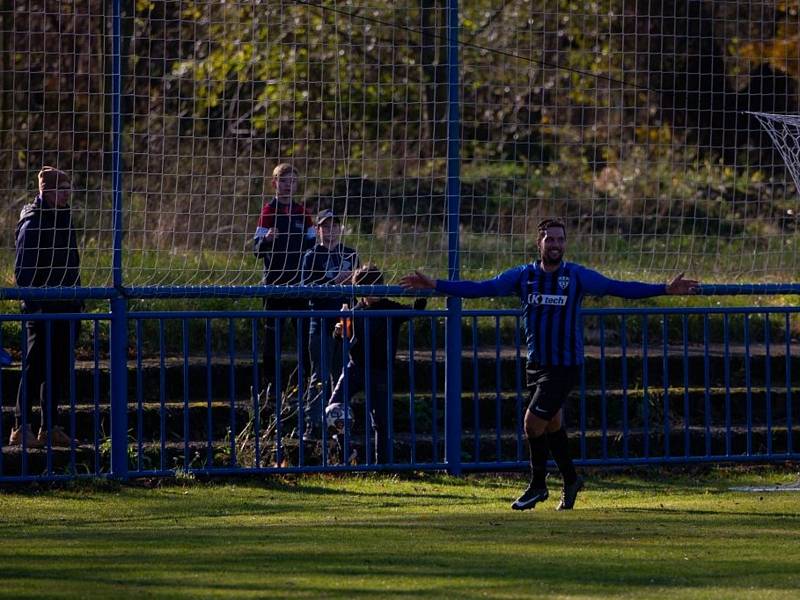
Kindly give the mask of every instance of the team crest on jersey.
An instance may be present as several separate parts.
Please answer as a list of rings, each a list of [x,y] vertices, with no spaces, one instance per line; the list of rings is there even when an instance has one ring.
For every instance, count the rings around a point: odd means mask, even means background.
[[[559,277],[558,278],[558,283],[559,287],[563,290],[567,288],[570,282],[570,278],[567,276],[561,276]]]

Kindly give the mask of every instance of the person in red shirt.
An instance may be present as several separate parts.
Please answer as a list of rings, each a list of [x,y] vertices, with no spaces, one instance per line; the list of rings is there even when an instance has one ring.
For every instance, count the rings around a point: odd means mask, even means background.
[[[290,163],[281,163],[273,169],[272,184],[275,194],[262,208],[254,236],[254,254],[264,262],[263,281],[264,285],[277,285],[288,286],[301,284],[301,261],[305,252],[315,245],[315,232],[311,216],[304,206],[294,201],[299,179],[298,171]],[[283,340],[283,324],[287,321],[279,318],[269,318],[265,320],[263,357],[265,390],[275,383],[277,357],[275,352],[276,334],[279,328]],[[308,310],[307,298],[271,296],[264,299],[264,310]],[[300,332],[300,346],[297,359],[302,360],[307,374],[309,365],[307,345],[308,333],[308,319],[294,319],[295,330]]]

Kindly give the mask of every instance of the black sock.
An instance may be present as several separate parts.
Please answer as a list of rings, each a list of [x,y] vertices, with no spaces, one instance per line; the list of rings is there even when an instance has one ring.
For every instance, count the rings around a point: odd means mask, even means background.
[[[575,468],[569,453],[569,447],[567,434],[565,429],[562,426],[558,431],[547,433],[547,440],[549,449],[561,473],[565,485],[571,485],[576,481],[577,477]]]
[[[546,487],[545,479],[546,477],[546,465],[548,457],[548,447],[546,435],[541,435],[537,437],[528,437],[530,453],[531,485],[535,488],[542,488]]]

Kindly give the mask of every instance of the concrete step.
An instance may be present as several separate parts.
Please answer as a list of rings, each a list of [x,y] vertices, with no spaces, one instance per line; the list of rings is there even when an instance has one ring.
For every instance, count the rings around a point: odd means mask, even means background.
[[[788,365],[781,344],[771,347],[768,361],[763,346],[754,345],[748,350],[741,346],[730,346],[726,360],[724,349],[712,348],[705,360],[702,347],[689,346],[689,356],[684,361],[682,345],[669,347],[665,361],[661,347],[648,349],[648,361],[643,361],[641,348],[628,348],[624,360],[620,348],[609,348],[603,353],[596,347],[587,347],[585,370],[587,388],[598,389],[604,381],[606,388],[626,387],[630,388],[643,387],[645,367],[650,388],[664,386],[665,372],[669,383],[673,385],[687,381],[692,388],[707,385],[715,387],[742,386],[748,377],[754,386],[762,385],[768,378],[777,385],[785,385],[786,373],[800,372],[800,357],[791,356]],[[261,367],[254,373],[252,355],[234,357],[233,365],[227,356],[213,356],[209,364],[205,356],[190,356],[186,365],[182,357],[166,357],[163,366],[157,358],[143,360],[141,370],[137,370],[135,361],[128,362],[128,386],[131,395],[141,394],[144,401],[157,401],[162,393],[167,400],[182,398],[186,390],[190,399],[230,396],[231,388],[236,397],[247,396]],[[494,390],[498,386],[504,391],[513,390],[519,380],[524,386],[524,349],[519,353],[512,347],[502,347],[497,350],[482,349],[475,355],[467,348],[462,355],[462,386],[466,389]],[[77,397],[92,397],[96,393],[101,403],[109,397],[110,382],[108,361],[77,361],[75,368]],[[445,379],[444,351],[437,351],[435,362],[430,351],[420,350],[414,354],[413,371],[417,390],[424,392],[434,384],[442,390]],[[19,364],[0,371],[0,397],[6,405],[16,395],[20,373]],[[408,353],[399,353],[394,372],[394,388],[399,392],[408,391],[411,367]],[[284,360],[283,381],[288,382],[294,363]]]
[[[770,432],[764,427],[753,428],[749,434],[743,427],[727,431],[717,426],[707,431],[703,428],[693,427],[687,433],[682,430],[669,432],[669,453],[665,446],[666,437],[662,431],[650,431],[646,434],[640,429],[632,429],[624,439],[620,430],[572,432],[570,436],[571,452],[575,458],[618,460],[625,458],[658,458],[669,456],[676,460],[689,456],[702,456],[708,451],[713,455],[736,459],[747,455],[757,457],[766,453],[770,433],[773,453],[787,452],[788,438],[786,428],[775,428]],[[253,438],[241,437],[232,452],[229,440],[183,442],[174,440],[142,443],[140,455],[138,444],[130,443],[128,450],[130,471],[150,472],[217,467],[318,467],[322,465],[321,442],[304,442],[302,462],[300,455],[300,444],[294,439],[286,438],[279,455],[274,443],[260,443],[259,461],[256,460]],[[0,456],[0,478],[27,475],[107,474],[110,469],[109,445],[80,443],[73,450],[68,448],[28,449],[24,454],[19,447],[4,447]],[[527,444],[512,431],[504,430],[496,434],[484,433],[476,437],[467,430],[462,438],[462,462],[519,462],[523,469],[527,461]],[[396,434],[393,449],[395,464],[425,463],[440,462],[444,454],[444,438],[422,433],[413,438],[407,434]],[[357,464],[365,464],[366,451],[362,432],[353,434],[348,447],[348,456],[355,449]],[[327,453],[330,458],[326,464],[337,464],[335,445],[331,444]],[[795,430],[792,442],[795,449],[800,447],[800,431]]]
[[[800,419],[800,394],[792,394],[790,407],[785,390],[757,390],[711,388],[707,399],[705,389],[691,388],[687,391],[673,388],[669,390],[666,402],[663,389],[649,390],[646,402],[643,390],[610,390],[603,394],[595,390],[587,391],[582,401],[576,392],[565,407],[566,418],[573,428],[580,423],[581,402],[583,406],[583,422],[586,428],[623,427],[625,422],[631,427],[647,425],[654,429],[663,428],[665,409],[671,427],[714,425],[746,426],[748,420],[753,425],[766,425],[770,417],[774,425],[786,425],[788,416]],[[222,399],[182,402],[128,402],[128,426],[131,436],[147,441],[160,440],[162,436],[168,440],[221,440],[232,433],[237,434],[253,420],[253,416],[260,410],[260,427],[270,423],[275,412],[274,403],[257,405],[246,395],[233,401]],[[528,400],[526,395],[465,392],[462,396],[462,422],[464,428],[487,430],[514,429],[520,426]],[[73,416],[68,406],[59,406],[55,422],[70,430],[73,425],[79,441],[106,439],[110,430],[109,403],[76,403]],[[417,432],[443,431],[445,408],[443,395],[414,394],[413,425]],[[394,396],[393,426],[397,432],[412,431],[412,407],[408,394],[399,393]],[[283,429],[287,432],[300,427],[293,398],[290,404],[283,404]],[[14,423],[13,406],[4,406],[0,414],[0,434],[4,443]],[[362,394],[354,397],[353,406],[357,421],[364,423],[365,403]],[[32,422],[38,427],[40,410],[36,406]],[[688,415],[683,413],[688,405]]]

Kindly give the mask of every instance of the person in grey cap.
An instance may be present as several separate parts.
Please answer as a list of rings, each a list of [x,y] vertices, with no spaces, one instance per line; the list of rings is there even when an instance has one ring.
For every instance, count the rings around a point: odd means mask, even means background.
[[[342,227],[339,219],[330,208],[318,213],[316,220],[317,244],[303,256],[301,268],[303,285],[339,285],[350,282],[353,271],[360,265],[357,251],[341,244]],[[306,411],[306,439],[318,436],[322,423],[322,400],[328,392],[322,382],[333,383],[337,381],[342,368],[340,347],[331,339],[337,320],[333,318],[311,317],[309,330],[310,378]],[[309,299],[310,310],[339,310],[353,299],[347,295]]]
[[[58,423],[57,405],[69,394],[70,343],[77,340],[80,324],[78,320],[25,320],[27,346],[17,398],[15,425],[10,434],[9,445],[15,446],[23,444],[27,447],[58,446],[69,446],[72,440]],[[52,166],[44,166],[38,174],[39,193],[33,202],[23,207],[16,229],[15,282],[20,287],[80,287],[80,260],[77,245],[77,234],[73,225],[69,203],[72,187],[68,174]],[[22,314],[61,313],[81,312],[83,304],[78,300],[43,299],[37,300],[25,299],[22,304]],[[32,429],[33,405],[38,402],[41,409],[39,435],[35,437]],[[48,363],[50,373],[48,390]]]

